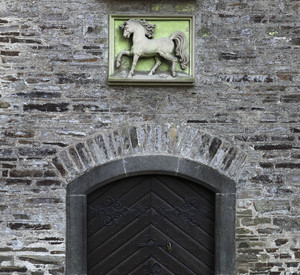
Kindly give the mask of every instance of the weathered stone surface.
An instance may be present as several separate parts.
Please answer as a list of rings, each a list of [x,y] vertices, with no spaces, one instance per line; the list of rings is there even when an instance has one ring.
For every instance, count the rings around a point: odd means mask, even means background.
[[[26,272],[28,269],[26,267],[12,266],[3,266],[5,267],[0,267],[0,272],[3,273],[12,274],[12,272]]]
[[[257,226],[263,224],[270,224],[271,222],[271,218],[265,217],[267,218],[243,218],[241,221],[242,224],[246,226]]]
[[[79,176],[104,163],[127,157],[157,154],[175,156],[200,162],[233,179],[237,185],[236,231],[237,251],[237,274],[261,274],[278,275],[299,273],[300,251],[299,240],[300,135],[299,88],[300,78],[299,1],[279,0],[229,1],[131,1],[80,0],[64,1],[49,1],[3,0],[1,4],[0,35],[0,194],[0,274],[64,274],[65,242],[66,185]],[[108,47],[108,14],[163,14],[195,15],[195,87],[111,87],[107,85]]]
[[[19,260],[26,262],[28,262],[34,264],[58,264],[58,259],[57,257],[43,256],[25,256],[27,257],[22,256],[18,258],[20,259]]]
[[[285,217],[280,218],[278,217],[274,218],[274,225],[280,226],[282,228],[287,231],[292,231],[290,232],[297,231],[300,225],[300,220],[298,218],[290,217],[291,218]]]
[[[44,104],[40,104],[42,105],[36,104],[30,104],[24,105],[24,111],[39,110],[37,111],[46,112],[65,112],[69,109],[66,107],[70,104],[66,103],[46,103]]]
[[[9,223],[8,226],[10,229],[15,230],[47,230],[51,229],[51,225],[49,224],[37,224],[19,223]]]
[[[261,200],[259,201],[255,201],[254,204],[255,208],[257,212],[262,213],[276,211],[289,211],[290,209],[290,202],[286,200],[265,200]]]

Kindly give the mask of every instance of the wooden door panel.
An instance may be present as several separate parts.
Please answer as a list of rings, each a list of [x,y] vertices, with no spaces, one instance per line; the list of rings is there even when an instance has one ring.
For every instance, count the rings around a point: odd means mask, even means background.
[[[171,205],[166,209],[170,211],[178,208],[184,216],[185,210],[190,215],[192,210],[198,210],[197,209],[199,205],[199,210],[203,209],[206,211],[199,211],[199,215],[192,215],[190,217],[194,219],[188,221],[186,222],[191,222],[199,220],[198,225],[204,229],[208,234],[214,235],[214,222],[209,219],[210,216],[214,217],[214,213],[208,213],[210,212],[214,212],[214,204],[200,196],[194,190],[190,188],[190,184],[177,182],[179,181],[172,182],[168,181],[165,177],[159,182],[155,176],[154,179],[154,183],[152,183],[152,189],[160,198],[163,193],[163,200]],[[182,188],[183,184],[185,188]],[[178,222],[182,222],[179,219]],[[195,214],[198,212],[195,211]]]
[[[158,185],[161,188],[165,188],[165,190],[169,190],[170,195],[182,200],[183,203],[187,198],[190,201],[194,198],[196,205],[193,206],[197,207],[197,204],[200,204],[202,208],[205,208],[206,210],[210,210],[214,209],[214,198],[208,197],[207,191],[206,193],[204,193],[202,187],[201,190],[194,190],[194,188],[191,188],[196,184],[192,184],[188,182],[175,180],[171,182],[166,178],[163,178],[158,181],[157,179],[157,185],[156,184],[152,182],[152,189],[156,187]],[[185,186],[185,188],[182,188],[183,183]],[[205,194],[207,195],[205,196],[201,196]],[[156,177],[153,178],[156,180]],[[214,196],[213,193],[212,196]]]
[[[146,260],[140,263],[137,263],[134,269],[129,272],[128,275],[132,275],[145,274],[151,270],[152,260],[150,256],[146,259]],[[149,256],[151,253],[149,250],[148,252]]]
[[[204,244],[199,243],[197,239],[181,230],[177,227],[175,227],[171,223],[167,222],[163,224],[162,223],[158,223],[152,222],[157,229],[167,233],[167,239],[171,241],[173,247],[172,251],[176,251],[175,245],[187,251],[186,254],[197,258],[208,266],[213,269],[214,267],[214,253],[202,245]]]
[[[182,232],[183,235],[192,236],[194,240],[196,240],[202,244],[202,246],[206,247],[208,250],[212,248],[214,252],[213,242],[214,244],[214,238],[206,231],[202,229],[203,225],[197,226],[198,222],[195,224],[189,219],[185,215],[181,215],[177,216],[177,211],[171,212],[174,208],[174,206],[169,204],[156,196],[157,195],[152,195],[152,201],[155,206],[156,214],[152,217],[152,221],[163,226],[168,223],[170,228],[169,230],[173,229],[179,231],[177,232]],[[165,211],[160,210],[163,208]]]
[[[118,222],[108,225],[107,226],[103,225],[99,227],[94,226],[97,219],[93,220],[93,231],[89,230],[88,245],[89,249],[92,250],[101,245],[102,242],[107,240],[113,237],[116,238],[116,234],[119,234],[127,229],[127,231],[136,228],[137,224],[141,222],[146,224],[150,223],[151,219],[150,208],[149,210],[150,204],[150,193],[145,194],[143,198],[139,198],[139,200],[132,205],[128,206],[133,210],[138,209],[142,209],[141,216],[137,219],[138,214],[132,213],[120,218]],[[103,223],[103,220],[99,219],[99,223]],[[105,236],[105,239],[102,237]]]
[[[195,275],[197,273],[195,273],[191,270],[184,264],[180,262],[172,255],[166,251],[162,249],[157,249],[152,252],[152,256],[155,258],[159,259],[161,264],[168,270],[174,274],[183,274],[187,275],[191,274]]]
[[[149,259],[150,257],[151,252],[150,251],[146,251],[136,250],[135,252],[128,257],[123,259],[122,260],[119,264],[115,266],[115,267],[112,271],[108,273],[103,273],[109,275],[114,275],[119,274],[117,275],[130,274],[139,274],[134,272],[134,271],[138,265],[139,266]],[[139,273],[142,274],[144,273]]]
[[[103,260],[92,266],[91,261],[90,255],[88,255],[88,274],[93,274],[97,275],[102,274],[128,274],[128,267],[126,267],[129,263],[134,266],[136,265],[135,259],[142,258],[146,261],[147,255],[134,244],[138,243],[141,238],[143,238],[143,235],[147,233],[148,227],[133,237],[131,241],[126,242],[115,251]],[[98,257],[95,255],[96,259]]]
[[[88,247],[93,250],[105,240],[100,236],[104,236],[107,240],[116,234],[127,225],[135,221],[137,216],[139,215],[138,210],[145,211],[150,207],[150,183],[147,187],[147,179],[139,179],[135,182],[131,178],[126,181],[122,180],[117,184],[109,189],[105,189],[106,193],[99,192],[99,196],[93,196],[91,201],[89,198],[88,206],[90,215],[88,215]],[[128,208],[132,213],[126,211]],[[133,212],[137,210],[137,214]]]
[[[88,253],[87,258],[89,275],[114,274],[135,274],[139,275],[146,274],[158,275],[169,274],[203,274],[207,275],[214,274],[214,193],[185,179],[168,176],[152,175],[125,178],[93,192],[88,198]]]
[[[139,205],[139,200],[143,199],[147,194],[150,194],[150,183],[149,179],[141,179],[135,182],[130,178],[129,182],[121,180],[114,188],[107,189],[105,193],[100,193],[97,197],[94,195],[92,200],[89,199],[88,205],[89,209],[88,222],[88,237],[96,231],[98,231],[103,228],[107,228],[107,225],[115,224],[119,224],[121,223],[117,220],[118,216],[118,211],[120,210],[125,211],[124,207],[128,207],[132,210],[137,209],[132,206],[134,204]],[[98,214],[101,214],[103,220],[100,220]],[[113,227],[112,230],[118,230],[117,228]],[[136,216],[131,215],[132,219]],[[149,182],[147,185],[147,180]]]
[[[178,261],[179,263],[183,263],[186,267],[188,269],[196,274],[198,270],[202,270],[206,272],[206,274],[210,274],[208,273],[211,272],[211,268],[207,266],[207,264],[203,262],[198,258],[194,256],[189,251],[179,244],[176,238],[171,238],[170,234],[166,234],[162,231],[161,231],[154,227],[152,227],[152,233],[151,235],[154,240],[161,240],[159,241],[168,240],[171,244],[171,248],[173,249],[169,252],[164,248],[160,248],[163,252],[168,254],[171,256],[172,260],[171,265],[174,264],[174,261]]]
[[[149,227],[144,225],[149,222],[149,215],[141,218],[138,222],[135,221],[127,226],[121,230],[115,235],[105,240],[101,245],[97,246],[97,248],[93,250],[89,250],[88,256],[89,258],[89,265],[92,266],[101,261],[105,260],[109,256],[113,258],[115,252],[121,247],[134,240],[134,238],[141,232],[143,232]],[[138,242],[139,240],[135,241]]]

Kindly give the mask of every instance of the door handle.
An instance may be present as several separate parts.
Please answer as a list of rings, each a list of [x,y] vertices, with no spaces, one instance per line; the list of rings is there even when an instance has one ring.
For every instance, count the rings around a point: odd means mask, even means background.
[[[172,250],[172,245],[169,241],[166,245],[166,248],[168,252],[171,252]]]

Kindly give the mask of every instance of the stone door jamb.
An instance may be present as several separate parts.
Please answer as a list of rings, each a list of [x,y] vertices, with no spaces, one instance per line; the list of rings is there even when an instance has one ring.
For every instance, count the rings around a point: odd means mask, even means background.
[[[69,184],[67,188],[67,227],[66,274],[70,275],[87,274],[87,264],[86,260],[87,242],[87,205],[86,198],[88,194],[101,187],[112,182],[125,177],[137,175],[154,174],[162,174],[176,176],[188,179],[213,191],[216,195],[216,218],[215,235],[216,237],[215,274],[235,274],[235,212],[236,190],[234,181],[205,165],[188,160],[175,157],[159,155],[152,156],[142,156],[130,157],[106,163],[106,164],[96,167]]]

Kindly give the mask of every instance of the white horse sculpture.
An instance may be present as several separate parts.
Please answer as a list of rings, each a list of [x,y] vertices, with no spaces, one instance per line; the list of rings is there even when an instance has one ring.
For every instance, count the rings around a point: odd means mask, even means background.
[[[119,53],[116,63],[116,67],[120,67],[122,55],[133,56],[133,60],[131,69],[127,77],[130,78],[133,76],[136,65],[139,57],[155,57],[155,65],[151,70],[148,75],[153,75],[158,67],[161,65],[161,60],[160,62],[159,56],[163,58],[172,62],[172,76],[176,78],[175,66],[178,59],[172,55],[176,43],[175,55],[179,57],[180,66],[183,70],[186,69],[188,62],[188,56],[186,52],[187,45],[187,41],[186,37],[184,33],[180,31],[175,31],[169,38],[168,37],[150,40],[153,38],[156,25],[149,24],[146,20],[136,19],[131,19],[124,22],[119,28],[124,31],[123,36],[126,38],[130,38],[131,34],[133,34],[133,45],[130,50],[124,50]]]

